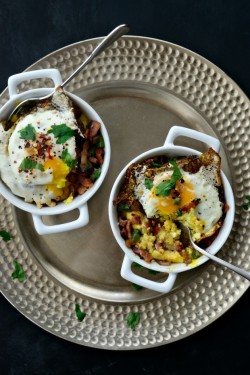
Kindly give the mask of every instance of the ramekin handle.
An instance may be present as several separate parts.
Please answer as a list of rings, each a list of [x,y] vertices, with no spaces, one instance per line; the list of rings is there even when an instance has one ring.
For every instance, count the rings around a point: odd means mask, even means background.
[[[32,214],[34,225],[36,230],[38,234],[43,235],[50,234],[59,233],[76,229],[86,226],[89,222],[89,215],[87,203],[79,208],[79,216],[76,220],[69,222],[61,224],[49,225],[44,224],[43,220],[42,219],[42,215]]]
[[[170,130],[166,138],[164,145],[166,147],[173,146],[174,142],[177,137],[182,136],[197,140],[202,142],[206,144],[210,147],[211,147],[218,153],[221,145],[219,140],[213,137],[195,130],[179,126],[173,126]]]
[[[8,80],[9,97],[11,98],[16,95],[18,94],[17,91],[17,86],[22,82],[27,80],[43,78],[50,78],[54,82],[54,86],[56,87],[62,84],[62,80],[60,72],[56,69],[41,69],[37,70],[24,72],[10,76]]]
[[[132,262],[129,258],[129,257],[125,255],[122,265],[121,270],[121,276],[125,279],[131,282],[146,288],[162,293],[168,293],[172,289],[176,279],[177,275],[177,274],[173,272],[169,273],[169,275],[166,281],[162,282],[157,282],[147,279],[135,274],[132,270],[131,268]]]

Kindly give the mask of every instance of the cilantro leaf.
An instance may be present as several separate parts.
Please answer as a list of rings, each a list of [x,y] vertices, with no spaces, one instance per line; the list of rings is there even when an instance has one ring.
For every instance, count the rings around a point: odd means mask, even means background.
[[[46,133],[50,134],[53,133],[53,134],[57,139],[56,143],[58,144],[62,144],[66,142],[69,139],[74,136],[74,130],[69,127],[65,124],[61,124],[59,125],[52,125],[50,130]]]
[[[173,166],[173,173],[170,179],[166,181],[161,182],[157,187],[156,190],[156,195],[165,197],[170,195],[171,190],[174,188],[177,181],[182,178],[182,175],[175,161],[171,161],[171,163]]]
[[[12,238],[12,235],[6,231],[5,230],[1,230],[0,232],[0,236],[4,239],[3,240],[7,242],[8,241]]]
[[[29,140],[33,140],[33,142],[36,138],[36,131],[34,127],[33,128],[32,124],[29,124],[18,132],[20,132],[20,138],[22,139]]]
[[[140,312],[130,312],[128,316],[127,317],[127,323],[129,327],[133,330],[135,330],[136,326],[140,323]]]
[[[128,202],[121,202],[117,205],[117,209],[119,212],[124,211],[128,212],[131,211],[131,208]]]
[[[79,304],[75,304],[75,312],[77,317],[79,321],[83,321],[86,316],[86,313],[83,311],[81,311]]]
[[[134,283],[132,283],[132,287],[137,290],[139,290],[143,289],[143,287]]]
[[[100,176],[101,172],[101,167],[97,169],[91,174],[90,178],[92,181],[96,181]]]
[[[38,163],[31,159],[27,157],[21,162],[20,166],[19,164],[19,169],[22,170],[37,169],[43,172],[44,170],[44,168],[42,164]]]
[[[11,277],[12,275],[13,280],[16,279],[21,282],[25,281],[27,277],[26,276],[25,272],[24,272],[21,264],[14,260],[13,263],[13,267],[14,265],[15,270],[12,274]]]
[[[73,168],[75,167],[77,163],[77,159],[73,159],[70,154],[68,150],[69,149],[64,149],[61,156],[63,161],[64,161],[67,166],[72,169]]]
[[[153,181],[148,178],[145,178],[144,183],[145,187],[149,190],[151,190],[153,186]]]
[[[132,236],[132,238],[135,243],[139,241],[142,235],[142,232],[138,229],[134,228],[136,229],[133,229]]]
[[[247,203],[243,204],[242,206],[244,210],[248,210],[250,207],[250,196],[246,196]]]

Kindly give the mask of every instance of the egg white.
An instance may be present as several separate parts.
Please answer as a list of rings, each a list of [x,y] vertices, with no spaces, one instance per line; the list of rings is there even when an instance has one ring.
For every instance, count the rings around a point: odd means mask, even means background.
[[[19,166],[24,159],[30,156],[28,150],[25,146],[26,141],[20,138],[20,131],[30,124],[36,129],[36,139],[42,134],[47,134],[47,131],[54,125],[65,124],[73,130],[77,129],[76,121],[72,110],[69,106],[62,111],[55,109],[37,108],[37,110],[21,118],[16,124],[14,130],[4,131],[3,126],[0,124],[0,164],[1,178],[14,194],[23,198],[27,202],[34,202],[39,206],[44,204],[53,205],[52,200],[58,198],[56,190],[48,189],[48,185],[53,183],[53,171],[51,167],[43,171],[37,169],[33,169],[28,171],[20,170]],[[48,145],[54,158],[60,158],[64,149],[67,148],[68,152],[72,159],[76,159],[76,144],[74,136],[70,138],[63,144],[57,144],[53,132],[48,135],[50,137]],[[35,161],[44,165],[45,160],[37,156]],[[32,149],[36,141],[30,141]]]

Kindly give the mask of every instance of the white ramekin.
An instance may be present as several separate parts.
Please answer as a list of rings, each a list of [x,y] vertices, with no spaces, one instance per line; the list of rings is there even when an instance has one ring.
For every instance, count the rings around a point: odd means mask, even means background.
[[[202,256],[197,259],[194,265],[187,265],[183,263],[173,264],[169,266],[165,266],[161,265],[156,262],[148,263],[142,259],[126,246],[125,242],[120,233],[118,222],[117,209],[113,202],[115,201],[124,179],[125,174],[128,168],[132,163],[136,163],[155,156],[165,155],[171,158],[179,156],[197,155],[201,152],[190,148],[174,145],[175,138],[182,136],[201,141],[219,153],[220,145],[219,140],[215,138],[194,130],[177,126],[173,126],[168,133],[165,143],[162,147],[155,148],[143,153],[135,158],[125,166],[118,176],[114,184],[110,195],[109,204],[109,218],[112,231],[117,242],[125,254],[121,269],[121,276],[125,279],[131,282],[150,289],[163,293],[169,292],[173,287],[178,273],[190,270],[204,263],[209,259],[205,256]],[[212,254],[216,254],[221,248],[227,239],[231,231],[234,219],[235,207],[233,192],[229,182],[225,174],[221,172],[222,179],[224,187],[226,204],[227,203],[229,208],[222,226],[216,238],[207,249]],[[169,274],[165,282],[158,282],[147,279],[138,275],[133,272],[131,266],[133,261],[149,269]]]
[[[111,151],[109,137],[104,123],[94,109],[87,103],[79,97],[73,94],[66,92],[69,97],[80,107],[89,119],[97,121],[101,123],[101,131],[105,144],[105,155],[100,176],[91,188],[82,195],[77,195],[69,205],[62,202],[57,203],[55,207],[45,207],[39,208],[34,204],[25,202],[23,199],[13,194],[0,178],[0,193],[11,203],[15,206],[23,210],[32,214],[35,228],[38,233],[42,235],[63,232],[79,228],[88,224],[89,220],[89,216],[87,203],[90,198],[94,195],[101,185],[105,177],[109,167]],[[48,94],[54,90],[54,88],[41,88],[26,91],[20,94],[17,93],[17,87],[21,82],[33,79],[46,78],[50,78],[54,83],[54,87],[61,85],[62,81],[61,75],[57,69],[42,69],[40,70],[25,72],[11,76],[8,81],[8,85],[10,100],[0,109],[0,120],[6,119],[16,105],[22,100],[33,97],[40,97]],[[79,215],[77,219],[63,224],[48,225],[43,222],[43,216],[58,215],[74,210],[79,209]]]

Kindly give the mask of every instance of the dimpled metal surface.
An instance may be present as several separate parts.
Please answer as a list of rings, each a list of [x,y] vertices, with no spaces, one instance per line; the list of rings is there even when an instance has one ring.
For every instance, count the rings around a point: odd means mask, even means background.
[[[122,281],[118,289],[112,298],[106,297],[104,288],[95,294],[91,289],[78,288],[73,282],[67,283],[66,276],[58,276],[41,255],[43,247],[35,249],[38,240],[28,219],[22,220],[24,216],[0,196],[0,228],[10,232],[14,238],[7,242],[0,238],[0,284],[3,295],[25,316],[44,329],[57,336],[79,344],[98,348],[118,350],[130,350],[147,348],[167,344],[193,334],[208,325],[229,309],[248,288],[249,283],[239,276],[211,262],[207,262],[199,271],[183,281],[168,295],[152,294],[141,291],[127,292],[128,285]],[[126,36],[114,44],[97,58],[73,80],[67,89],[86,98],[103,113],[108,90],[113,94],[117,93],[117,104],[128,92],[133,99],[142,96],[152,102],[155,94],[175,103],[180,102],[193,113],[195,121],[201,120],[201,125],[194,123],[194,128],[206,131],[216,135],[221,141],[226,162],[225,167],[233,187],[236,203],[236,213],[234,226],[229,239],[218,255],[224,259],[246,269],[250,270],[249,233],[249,213],[241,209],[246,195],[250,195],[250,176],[249,165],[250,155],[249,100],[236,84],[217,67],[200,56],[179,46],[162,41],[147,38]],[[58,68],[65,80],[96,46],[99,40],[93,39],[68,46],[50,54],[31,66],[28,70],[47,68]],[[13,259],[22,264],[27,277],[26,281],[22,283],[12,279]],[[127,317],[130,312],[140,312],[140,323],[134,331],[127,325]],[[44,79],[20,84],[21,91],[52,84]],[[75,310],[76,302],[87,313],[83,323],[77,320]],[[5,89],[0,98],[1,107],[8,99],[8,93]],[[126,157],[115,170],[111,168],[114,178],[119,169],[127,162]],[[152,140],[152,147],[163,143],[163,139]],[[112,125],[108,130],[112,141]],[[124,298],[122,289],[127,290]]]

